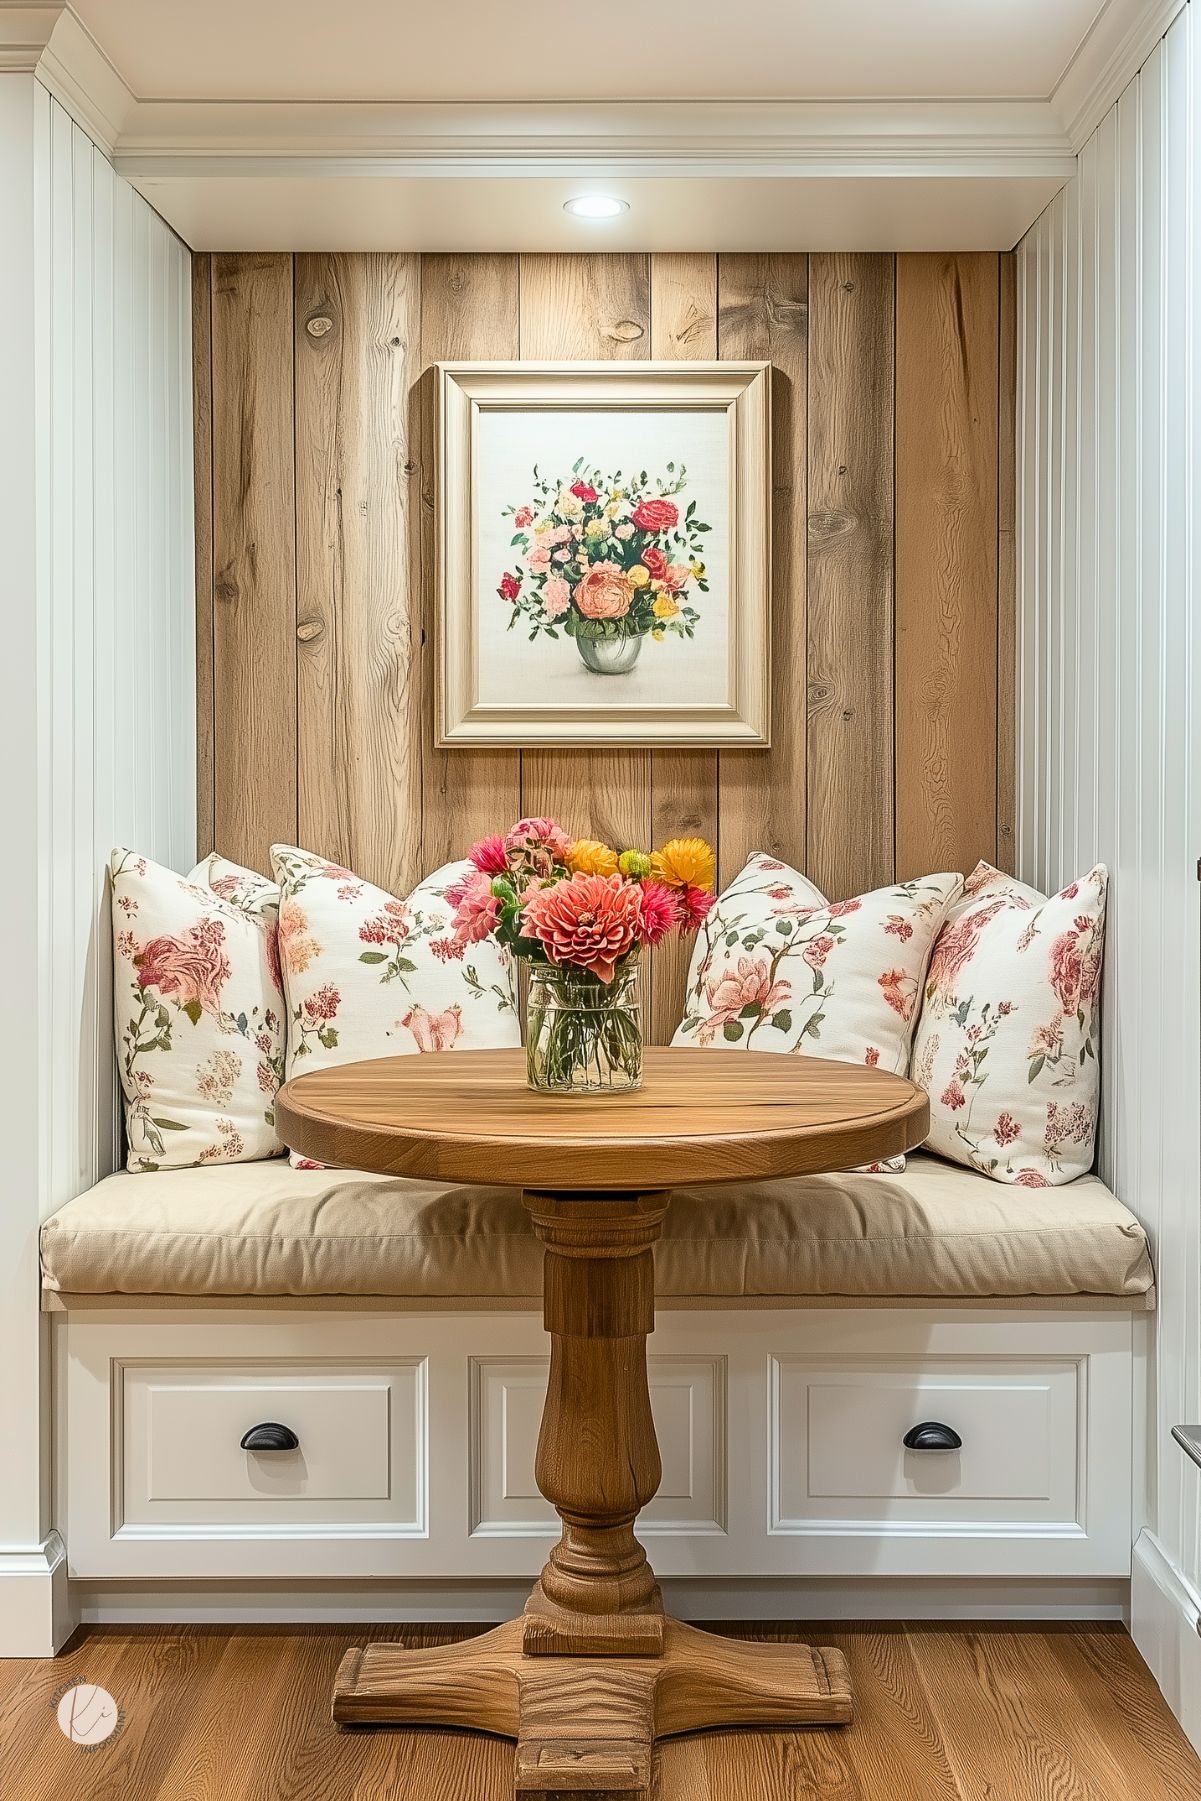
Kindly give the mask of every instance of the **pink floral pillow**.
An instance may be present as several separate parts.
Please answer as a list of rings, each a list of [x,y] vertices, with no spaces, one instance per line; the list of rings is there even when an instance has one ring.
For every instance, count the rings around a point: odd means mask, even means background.
[[[1107,878],[1102,865],[1049,898],[982,862],[964,885],[963,897],[951,908],[931,959],[913,1053],[912,1076],[930,1094],[932,1122],[928,1148],[1003,1182],[1038,1187],[1066,1183],[1092,1167],[1098,1091],[1097,1040]]]
[[[697,934],[689,975],[684,1018],[673,1044],[723,1044],[764,1051],[805,1053],[898,1071],[907,1071],[918,1002],[931,948],[962,879],[957,873],[939,874],[830,904],[800,874],[782,862],[757,852],[716,902]]]
[[[119,1074],[125,1102],[130,1171],[263,1159],[282,1150],[274,1129],[274,1097],[283,1075],[285,1011],[275,955],[275,918],[245,910],[205,885],[180,876],[130,852],[117,849],[111,860],[114,944],[114,1020]]]
[[[491,939],[467,945],[454,933],[447,891],[473,868],[468,862],[448,864],[424,880],[403,901],[314,854],[293,847],[274,846],[271,859],[279,884],[279,948],[288,1008],[287,1076],[356,1060],[445,1050],[515,1047],[521,1043],[508,955]]]

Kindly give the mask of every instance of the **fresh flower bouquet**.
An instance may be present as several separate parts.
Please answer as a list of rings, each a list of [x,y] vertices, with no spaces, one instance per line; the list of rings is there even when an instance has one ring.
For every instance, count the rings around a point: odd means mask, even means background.
[[[514,570],[503,573],[497,592],[512,608],[509,629],[522,622],[533,640],[541,634],[572,637],[583,662],[596,673],[619,674],[633,667],[646,635],[659,642],[670,636],[691,638],[700,617],[690,598],[709,591],[702,551],[709,524],[698,519],[694,500],[682,509],[677,499],[686,484],[686,468],[668,462],[666,480],[654,480],[644,471],[635,476],[605,475],[579,458],[568,480],[542,477],[533,469],[533,498],[503,510],[515,527],[510,546],[520,554]]]
[[[530,1087],[557,1093],[583,1093],[640,1086],[642,1045],[636,983],[639,952],[672,932],[693,930],[712,907],[715,863],[712,848],[700,838],[674,839],[650,855],[638,849],[617,850],[596,840],[572,840],[552,819],[532,818],[519,821],[508,833],[483,839],[468,853],[474,869],[448,891],[457,940],[465,945],[492,937],[531,967],[526,1043]]]

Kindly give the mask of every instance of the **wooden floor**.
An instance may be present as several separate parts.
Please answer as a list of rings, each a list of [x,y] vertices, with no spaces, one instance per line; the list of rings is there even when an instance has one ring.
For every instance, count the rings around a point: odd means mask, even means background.
[[[985,1629],[878,1624],[805,1629],[804,1637],[845,1649],[856,1685],[857,1719],[850,1728],[783,1733],[719,1733],[676,1741],[663,1748],[657,1773],[657,1801],[1200,1801],[1201,1769],[1124,1630],[1116,1626]],[[54,1662],[0,1662],[0,1794],[4,1801],[436,1801],[511,1801],[512,1750],[505,1742],[468,1734],[333,1728],[328,1719],[328,1694],[344,1648],[382,1636],[419,1644],[460,1636],[453,1630],[399,1628],[93,1629]],[[96,1751],[81,1750],[59,1731],[54,1712],[56,1693],[72,1678],[100,1684],[115,1696],[125,1716],[121,1732]],[[795,1636],[785,1628],[731,1628],[752,1636]]]

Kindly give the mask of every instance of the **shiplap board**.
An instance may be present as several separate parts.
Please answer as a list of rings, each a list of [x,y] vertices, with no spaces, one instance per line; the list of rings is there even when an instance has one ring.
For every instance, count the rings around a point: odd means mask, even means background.
[[[1147,1483],[1149,1524],[1189,1582],[1201,1580],[1201,1476],[1170,1439],[1170,1426],[1201,1414],[1201,1153],[1197,1105],[1201,1076],[1201,890],[1195,876],[1201,845],[1201,638],[1195,505],[1201,454],[1201,240],[1195,212],[1201,138],[1195,99],[1201,85],[1201,20],[1189,5],[1082,151],[1078,174],[1018,247],[1019,633],[1019,873],[1044,889],[1061,885],[1099,859],[1111,870],[1104,1001],[1100,1172],[1150,1229],[1157,1254],[1159,1289],[1153,1467]]]
[[[0,1391],[4,1478],[0,1485],[0,1547],[35,1547],[46,1530],[45,1331],[38,1315],[37,1230],[39,1219],[112,1170],[120,1145],[112,1038],[111,945],[106,869],[112,847],[123,843],[174,868],[189,868],[195,844],[191,392],[187,250],[34,78],[0,76],[0,235],[5,255],[4,355],[0,358],[0,475],[5,501],[6,687],[4,713],[6,839],[28,896],[5,905],[5,930],[19,965],[11,985],[13,1064],[0,1086],[11,1156],[0,1215],[0,1356],[7,1378]]]

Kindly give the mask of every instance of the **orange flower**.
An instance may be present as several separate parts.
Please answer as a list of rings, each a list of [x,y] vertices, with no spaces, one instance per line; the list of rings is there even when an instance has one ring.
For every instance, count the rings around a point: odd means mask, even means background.
[[[634,585],[627,574],[612,562],[600,561],[595,563],[581,579],[574,590],[575,603],[583,617],[594,620],[609,620],[623,617],[628,613],[634,592]]]
[[[599,841],[585,839],[576,841],[567,854],[567,867],[574,873],[589,875],[609,876],[618,872],[618,856],[611,847]]]
[[[716,871],[715,852],[706,841],[698,837],[673,839],[652,855],[652,867],[654,876],[668,887],[677,888],[693,887],[708,892],[713,890]]]

